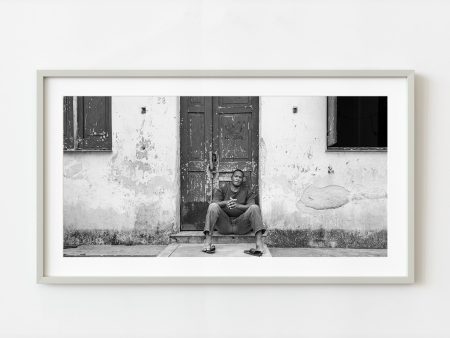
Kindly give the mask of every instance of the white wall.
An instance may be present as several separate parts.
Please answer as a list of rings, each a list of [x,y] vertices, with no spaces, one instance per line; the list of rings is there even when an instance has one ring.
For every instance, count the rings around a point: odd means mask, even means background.
[[[386,229],[387,215],[387,157],[385,152],[326,152],[327,97],[262,97],[260,105],[260,191],[263,219],[272,228],[317,228],[355,230],[365,231]],[[299,110],[295,115],[291,110],[295,105]]]
[[[155,230],[170,233],[177,229],[179,194],[179,97],[113,97],[111,101],[112,119],[112,152],[64,152],[64,228],[69,229],[119,229]],[[147,109],[145,115],[140,111],[143,106]]]
[[[2,46],[0,69],[0,95],[2,162],[0,173],[2,226],[0,300],[0,337],[204,337],[217,336],[274,337],[449,337],[448,309],[450,275],[449,266],[450,211],[448,197],[450,182],[450,145],[448,141],[450,76],[448,39],[450,3],[442,1],[399,0],[385,1],[355,0],[335,1],[331,0],[303,1],[294,0],[168,1],[43,1],[0,2],[0,31]],[[283,68],[318,69],[411,68],[417,70],[416,87],[416,262],[417,281],[416,285],[283,286],[48,286],[35,284],[35,128],[36,94],[35,71],[39,68],[58,68],[169,69],[195,68],[264,69]],[[252,311],[261,304],[261,311]]]
[[[260,199],[265,223],[272,229],[303,229],[318,228],[368,231],[386,229],[387,213],[387,152],[326,152],[327,100],[326,96],[306,97],[260,97]],[[164,238],[168,241],[168,235],[179,230],[178,214],[179,210],[179,97],[129,97],[113,96],[112,101],[112,151],[102,152],[64,152],[64,230],[91,230],[101,229],[158,231],[166,234]],[[298,108],[298,113],[291,112],[294,106]],[[144,106],[147,113],[140,112]]]

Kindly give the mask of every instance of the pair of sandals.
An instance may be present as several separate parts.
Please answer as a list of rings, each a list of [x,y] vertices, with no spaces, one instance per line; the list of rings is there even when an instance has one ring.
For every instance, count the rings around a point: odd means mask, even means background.
[[[202,249],[202,252],[209,254],[211,254],[215,253],[215,249],[216,249],[214,245],[210,244],[209,246]]]
[[[254,256],[261,257],[263,254],[263,252],[254,248],[252,248],[248,250],[244,250],[244,253]],[[202,252],[209,254],[214,254],[216,249],[214,245],[209,245],[209,247],[206,247],[202,249]]]

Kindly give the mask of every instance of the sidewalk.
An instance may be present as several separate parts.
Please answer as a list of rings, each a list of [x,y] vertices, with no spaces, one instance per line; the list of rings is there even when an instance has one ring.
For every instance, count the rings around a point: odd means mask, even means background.
[[[243,253],[243,251],[254,247],[254,244],[247,243],[225,244],[216,244],[216,254],[208,254],[201,252],[202,244],[190,244],[174,243],[167,245],[134,245],[130,246],[122,245],[82,245],[76,248],[70,248],[64,249],[64,256],[69,257],[167,257],[254,257]],[[335,248],[266,248],[263,257],[387,257],[387,249],[357,249]]]
[[[64,257],[130,257],[134,256],[145,257],[156,257],[167,245],[133,245],[129,246],[125,245],[81,245],[76,248],[72,248],[64,249]]]
[[[273,257],[387,257],[387,249],[360,249],[338,248],[270,248]]]
[[[248,257],[256,257],[244,253],[244,250],[248,250],[255,247],[255,243],[246,243],[224,244],[215,244],[216,250],[214,254],[209,254],[202,252],[203,244],[174,243],[167,246],[157,257]],[[260,257],[272,257],[270,252],[266,245],[264,245],[264,254]]]

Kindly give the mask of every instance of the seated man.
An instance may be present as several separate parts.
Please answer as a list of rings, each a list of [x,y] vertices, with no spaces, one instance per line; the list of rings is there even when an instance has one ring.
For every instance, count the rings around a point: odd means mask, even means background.
[[[245,253],[257,256],[261,256],[263,252],[263,245],[262,236],[266,229],[263,223],[260,209],[255,203],[255,195],[243,182],[244,174],[242,170],[237,169],[233,172],[231,182],[226,187],[216,190],[207,211],[204,231],[205,237],[204,247],[202,251],[206,253],[214,253],[216,248],[212,244],[212,236],[214,229],[223,234],[244,234],[248,233],[253,229],[255,233],[256,241],[256,248],[244,251]]]

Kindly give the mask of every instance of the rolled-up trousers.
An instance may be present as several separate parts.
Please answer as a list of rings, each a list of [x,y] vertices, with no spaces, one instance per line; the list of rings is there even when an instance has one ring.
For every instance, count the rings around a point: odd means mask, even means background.
[[[258,205],[251,205],[243,214],[235,218],[228,216],[222,208],[216,203],[211,203],[208,208],[205,223],[204,233],[209,232],[212,234],[215,228],[220,234],[245,234],[250,232],[253,230],[255,233],[259,231],[265,232],[266,228],[262,221],[261,211]]]

